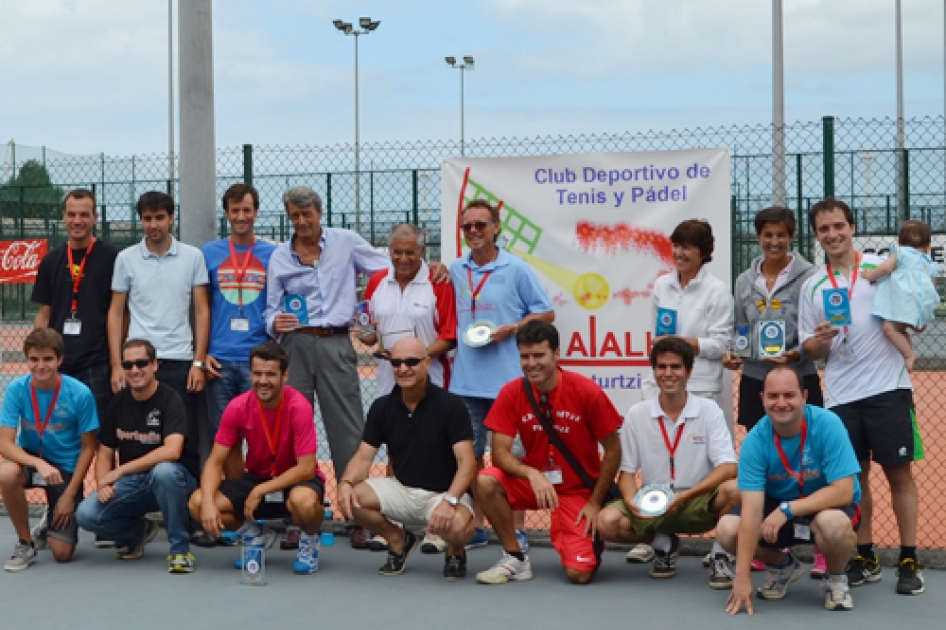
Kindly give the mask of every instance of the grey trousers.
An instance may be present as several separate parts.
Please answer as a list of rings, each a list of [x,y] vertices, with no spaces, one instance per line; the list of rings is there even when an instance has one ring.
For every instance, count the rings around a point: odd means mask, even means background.
[[[282,344],[290,356],[288,384],[299,391],[311,401],[317,396],[335,470],[336,479],[340,479],[346,466],[359,447],[362,437],[364,422],[356,355],[349,336],[341,335],[318,337],[304,333],[289,333],[283,339]]]

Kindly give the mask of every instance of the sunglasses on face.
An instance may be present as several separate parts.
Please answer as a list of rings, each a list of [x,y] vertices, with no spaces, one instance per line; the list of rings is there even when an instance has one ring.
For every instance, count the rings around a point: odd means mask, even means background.
[[[478,231],[482,231],[486,229],[491,223],[486,221],[477,221],[473,222],[463,223],[460,228],[465,232],[469,232],[474,230]]]
[[[403,364],[411,368],[415,367],[421,363],[425,358],[410,357],[405,359],[394,359],[396,358],[388,359],[393,368],[399,368]]]
[[[121,364],[123,370],[130,370],[135,367],[142,369],[152,363],[152,360],[147,358],[144,358],[133,361],[122,361]]]

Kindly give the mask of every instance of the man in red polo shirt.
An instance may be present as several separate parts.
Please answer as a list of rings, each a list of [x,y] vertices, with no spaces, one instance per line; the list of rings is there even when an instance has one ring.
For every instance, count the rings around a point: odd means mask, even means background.
[[[313,408],[302,394],[285,384],[288,378],[288,355],[277,343],[270,341],[257,346],[250,352],[250,378],[253,389],[233,399],[224,412],[212,451],[203,469],[200,488],[190,497],[189,508],[192,517],[200,520],[205,530],[216,537],[223,529],[236,530],[246,523],[242,529],[245,545],[264,534],[255,520],[290,517],[303,531],[293,569],[296,574],[312,574],[318,570],[317,556],[319,533],[323,518],[324,478],[317,468],[317,440],[312,420]],[[241,439],[246,441],[245,472],[241,478],[221,480],[223,468],[231,449],[240,445]]]
[[[573,583],[584,584],[591,580],[600,562],[594,547],[596,519],[617,471],[621,456],[618,432],[623,420],[604,392],[589,378],[558,368],[559,350],[559,332],[549,323],[533,320],[526,323],[516,335],[524,378],[511,381],[502,388],[486,420],[486,426],[492,430],[492,467],[484,469],[476,479],[476,496],[504,548],[504,555],[492,568],[477,574],[480,583],[496,584],[533,578],[530,562],[518,545],[513,524],[513,510],[551,509],[551,542],[560,555],[567,576]],[[526,387],[531,388],[540,412],[546,415],[565,445],[596,484],[593,491],[587,487],[559,450],[551,444],[528,399]],[[526,452],[521,461],[510,451],[518,432]],[[599,443],[604,449],[603,460],[599,455]]]

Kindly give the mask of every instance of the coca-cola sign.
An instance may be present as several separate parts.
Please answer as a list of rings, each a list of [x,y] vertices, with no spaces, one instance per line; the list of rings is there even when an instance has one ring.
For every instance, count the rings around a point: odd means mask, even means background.
[[[0,241],[0,284],[30,283],[35,281],[40,263],[47,251],[47,239],[26,239],[18,240]]]

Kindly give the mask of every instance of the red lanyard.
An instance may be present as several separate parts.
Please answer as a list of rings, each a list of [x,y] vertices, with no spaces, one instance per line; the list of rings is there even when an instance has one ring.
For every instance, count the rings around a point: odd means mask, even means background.
[[[42,459],[42,444],[43,434],[52,417],[61,387],[62,380],[60,375],[57,379],[57,384],[52,397],[51,401],[44,418],[41,419],[34,379],[31,379],[30,385],[32,405],[39,443],[38,456]]]
[[[96,239],[92,237],[83,259],[79,266],[78,272],[75,268],[72,249],[67,243],[67,255],[69,267],[69,272],[72,277],[73,283],[71,306],[72,315],[75,316],[77,309],[77,298],[81,282],[84,275],[85,266],[91,254]]]
[[[249,246],[244,259],[242,269],[239,266],[237,254],[231,237],[228,241],[231,256],[230,260],[232,264],[238,288],[239,311],[242,315],[243,299],[242,289],[243,283],[249,263],[252,257],[252,252],[255,242]]]
[[[666,429],[663,417],[659,417],[658,420],[664,441],[670,455],[670,469],[671,489],[674,485],[675,477],[675,453],[680,442],[685,424],[684,422],[677,426],[674,442],[672,446],[671,445],[668,433]]]
[[[848,289],[848,296],[849,302],[852,300],[856,282],[858,277],[858,273],[861,257],[860,253],[855,253],[855,264],[851,274]],[[828,276],[833,288],[838,289],[838,285],[834,271],[829,263],[827,267]],[[845,326],[844,330],[846,334],[848,329]]]
[[[284,398],[281,398],[276,410],[276,414],[274,431],[271,430],[267,421],[264,408],[258,397],[256,397],[259,408],[261,424],[264,430],[264,434],[271,453],[271,477],[276,477],[276,460],[281,434],[281,429],[283,417],[283,412]]]
[[[476,305],[476,301],[479,299],[479,295],[484,285],[491,274],[492,270],[485,273],[474,290],[472,271],[468,266],[467,270],[469,287],[471,292],[471,317],[475,317]]]
[[[797,472],[791,468],[790,464],[781,444],[781,439],[777,432],[773,431],[774,439],[779,456],[788,475],[797,481],[799,485],[799,492],[800,498],[804,498],[804,486],[803,467],[804,447],[806,439],[807,429],[807,423],[803,416],[801,427],[799,453],[799,469]]]

